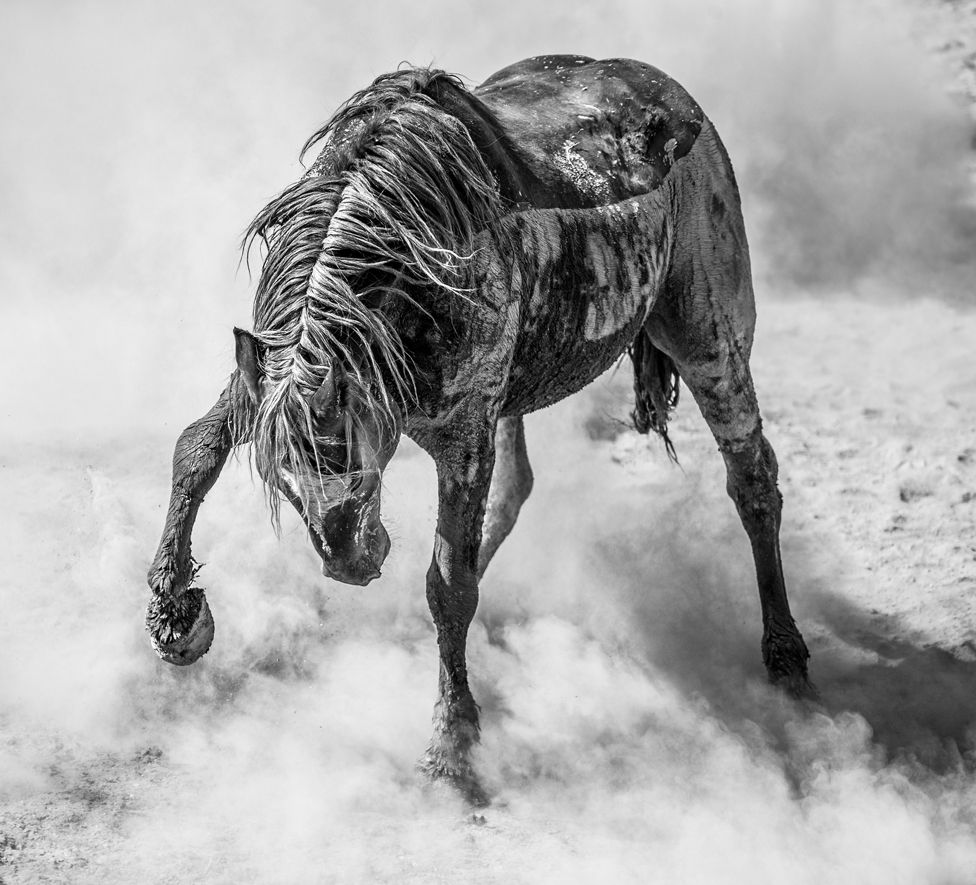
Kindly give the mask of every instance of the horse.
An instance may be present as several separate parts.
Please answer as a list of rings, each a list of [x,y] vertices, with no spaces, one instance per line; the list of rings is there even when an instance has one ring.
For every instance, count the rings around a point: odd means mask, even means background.
[[[762,613],[761,654],[769,679],[799,698],[816,696],[806,670],[809,653],[789,609],[779,546],[781,506],[776,455],[765,437],[749,364],[756,317],[749,254],[736,181],[729,157],[711,121],[680,84],[650,65],[632,60],[549,54],[503,68],[472,90],[445,71],[410,67],[384,75],[350,98],[304,145],[320,151],[304,175],[267,204],[247,229],[244,254],[258,242],[264,256],[253,307],[253,332],[234,328],[236,369],[214,406],[180,435],[174,452],[172,490],[163,535],[147,579],[152,593],[146,621],[154,650],[170,664],[189,665],[209,649],[215,627],[189,546],[194,519],[232,449],[249,443],[276,521],[282,497],[297,508],[327,577],[361,586],[377,578],[391,545],[380,517],[382,475],[404,433],[430,454],[436,465],[439,514],[425,593],[436,629],[440,663],[433,736],[420,765],[424,773],[456,785],[472,803],[487,801],[469,758],[479,735],[479,711],[468,685],[465,645],[485,569],[513,526],[533,484],[522,418],[581,389],[627,354],[634,368],[634,428],[659,433],[673,455],[667,424],[682,379],[698,404],[726,464],[727,488],[752,546]]]

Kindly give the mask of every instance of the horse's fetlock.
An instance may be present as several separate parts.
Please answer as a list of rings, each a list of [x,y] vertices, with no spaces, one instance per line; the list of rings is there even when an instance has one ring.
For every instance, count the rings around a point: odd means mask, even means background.
[[[147,583],[154,594],[168,597],[173,595],[175,587],[179,587],[178,569],[170,566],[168,563],[161,565],[154,563],[147,572]]]
[[[459,734],[471,732],[475,741],[480,733],[480,709],[467,686],[466,674],[460,674],[464,688],[447,688],[442,690],[442,696],[435,706],[433,719],[436,730]]]

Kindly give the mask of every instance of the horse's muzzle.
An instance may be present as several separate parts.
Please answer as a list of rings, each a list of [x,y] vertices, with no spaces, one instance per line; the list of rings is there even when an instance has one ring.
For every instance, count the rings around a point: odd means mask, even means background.
[[[323,563],[322,574],[330,579],[356,586],[365,586],[381,575],[381,569],[374,564],[364,564],[356,568],[335,568]]]
[[[309,531],[310,538],[322,562],[322,574],[331,579],[355,586],[365,586],[381,575],[381,568],[389,552],[391,545],[390,538],[384,527],[380,523],[370,534],[370,543],[350,545],[340,550],[325,544],[314,528]]]

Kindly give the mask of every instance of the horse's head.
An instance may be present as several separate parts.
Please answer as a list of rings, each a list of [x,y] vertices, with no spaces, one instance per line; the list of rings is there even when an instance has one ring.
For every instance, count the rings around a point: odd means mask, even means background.
[[[378,414],[353,378],[338,365],[325,368],[323,380],[295,411],[295,403],[277,399],[274,387],[261,370],[260,344],[251,334],[235,328],[237,362],[241,376],[258,411],[255,441],[256,465],[264,482],[292,503],[308,527],[310,540],[323,563],[323,575],[349,584],[364,585],[380,575],[380,569],[390,549],[390,538],[380,520],[380,495],[382,472],[395,451],[399,438],[398,422],[387,414]]]

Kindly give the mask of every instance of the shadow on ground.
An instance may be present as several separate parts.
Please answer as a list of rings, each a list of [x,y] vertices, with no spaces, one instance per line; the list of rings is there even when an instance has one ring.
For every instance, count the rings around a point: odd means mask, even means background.
[[[970,647],[953,650],[915,643],[904,635],[897,622],[871,615],[839,596],[828,596],[818,601],[818,616],[844,650],[827,648],[818,657],[817,673],[825,707],[832,715],[844,711],[855,711],[871,725],[875,742],[884,747],[890,757],[909,757],[939,772],[963,765],[970,770],[976,769],[976,656]]]

